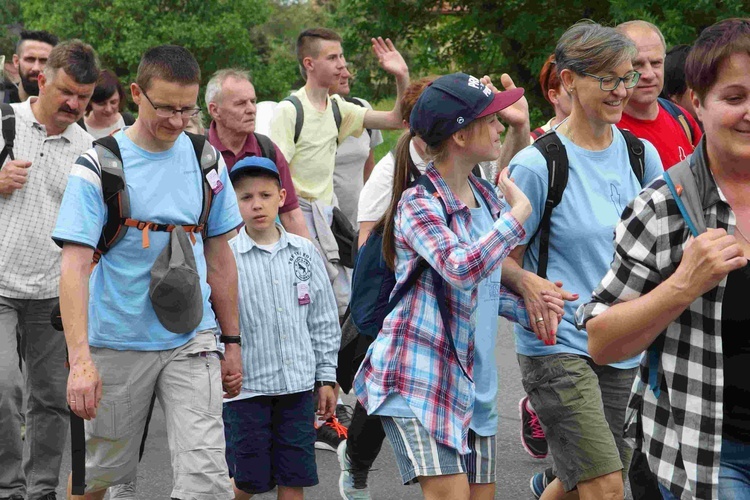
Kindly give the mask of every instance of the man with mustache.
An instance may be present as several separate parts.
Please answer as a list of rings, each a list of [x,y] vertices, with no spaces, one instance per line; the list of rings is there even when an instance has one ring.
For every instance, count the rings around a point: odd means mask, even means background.
[[[208,133],[208,140],[222,155],[230,172],[235,163],[249,156],[270,156],[275,154],[274,162],[279,170],[282,186],[286,191],[285,203],[279,210],[279,219],[286,231],[311,239],[301,211],[287,161],[277,146],[269,139],[256,133],[257,99],[255,90],[248,72],[240,69],[229,68],[217,71],[208,82],[205,95],[207,109],[212,119]],[[264,139],[275,151],[264,153],[260,141]]]
[[[654,24],[641,20],[633,20],[618,25],[616,29],[634,41],[639,52],[633,63],[633,68],[641,74],[639,81],[626,105],[621,121],[616,125],[620,128],[629,130],[639,138],[648,140],[656,147],[665,170],[683,160],[692,153],[694,148],[700,141],[702,133],[698,125],[689,113],[675,104],[665,100],[657,100],[664,86],[664,64],[666,56],[666,44],[662,32]]]
[[[45,31],[32,31],[22,30],[12,61],[20,76],[20,84],[17,86],[11,82],[6,82],[5,102],[14,103],[26,101],[30,96],[37,96],[39,91],[38,77],[43,70],[52,50],[58,43],[58,37]]]
[[[0,310],[0,463],[0,498],[17,499],[54,499],[62,457],[68,434],[68,411],[66,399],[65,337],[50,326],[51,312],[58,301],[61,254],[51,237],[70,170],[76,159],[91,145],[92,137],[75,123],[82,116],[93,93],[99,70],[96,54],[92,47],[78,40],[71,40],[58,45],[47,54],[45,68],[38,74],[39,96],[11,105],[15,121],[14,146],[0,166]],[[27,368],[25,386],[30,395],[26,416],[27,429],[25,443],[20,436],[24,381],[19,366],[17,329],[23,339],[22,352]],[[0,150],[6,149],[4,140],[0,135]]]

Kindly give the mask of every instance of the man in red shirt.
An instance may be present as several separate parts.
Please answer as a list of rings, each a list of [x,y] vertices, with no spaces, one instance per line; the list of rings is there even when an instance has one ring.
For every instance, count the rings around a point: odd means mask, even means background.
[[[281,178],[282,186],[287,192],[285,203],[279,210],[279,218],[283,226],[287,231],[310,239],[310,235],[300,208],[287,161],[277,146],[268,138],[255,133],[256,103],[256,93],[247,71],[235,69],[224,69],[215,73],[207,84],[205,99],[208,110],[212,118],[208,134],[208,140],[221,154],[230,172],[236,162],[248,156],[264,156],[274,160]],[[264,142],[268,151],[264,152],[258,138]]]
[[[618,127],[629,130],[638,137],[650,141],[657,149],[665,169],[677,164],[691,154],[702,137],[700,128],[691,115],[682,108],[673,103],[658,98],[664,85],[664,64],[666,53],[666,46],[664,38],[658,27],[645,21],[636,20],[620,24],[615,28],[634,41],[639,52],[634,62],[634,69],[641,73],[641,77],[628,102]]]

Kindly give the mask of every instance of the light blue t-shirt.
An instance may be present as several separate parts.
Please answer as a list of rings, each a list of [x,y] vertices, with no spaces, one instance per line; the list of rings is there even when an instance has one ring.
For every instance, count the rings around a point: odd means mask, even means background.
[[[579,305],[590,300],[591,294],[610,267],[614,253],[614,230],[625,207],[642,189],[630,165],[626,141],[621,132],[612,125],[613,140],[609,147],[600,151],[590,151],[577,146],[562,134],[557,134],[567,151],[569,166],[569,177],[561,202],[552,210],[547,275],[550,281],[562,281],[564,289],[580,295],[578,301],[565,302],[565,313],[557,332],[557,344],[548,347],[531,332],[516,324],[515,329],[517,353],[528,356],[537,356],[561,353],[571,353],[588,356],[587,332],[576,330],[574,314]],[[545,159],[535,147],[529,146],[517,154],[510,162],[511,177],[530,200],[533,210],[524,227],[527,235],[522,244],[528,245],[524,257],[523,268],[535,273],[538,267],[539,237],[535,237],[529,246],[529,241],[538,229],[548,190],[548,173]],[[650,142],[643,140],[645,147],[645,172],[643,187],[662,174],[663,170],[657,151]],[[639,356],[610,366],[619,368],[637,367]]]
[[[497,395],[498,389],[498,372],[494,353],[498,324],[499,291],[501,283],[501,267],[498,267],[492,274],[479,283],[477,291],[477,307],[475,313],[475,337],[473,375],[475,386],[475,401],[470,427],[479,436],[492,436],[497,433],[498,423]],[[480,206],[471,210],[471,237],[477,239],[489,232],[494,222],[486,203],[482,199],[478,192],[474,188],[474,195]],[[372,414],[401,417],[411,417],[415,416],[403,397],[397,393],[392,393],[386,399]]]
[[[206,265],[202,238],[198,234],[193,249],[200,278],[203,298],[203,319],[196,330],[188,334],[175,334],[165,329],[156,316],[148,295],[151,268],[155,260],[170,240],[169,232],[149,231],[150,247],[142,248],[142,231],[129,227],[124,238],[104,255],[91,274],[89,284],[88,333],[90,346],[124,350],[164,350],[176,348],[188,342],[197,331],[216,328],[216,320],[209,301],[211,290],[206,281]],[[180,135],[171,149],[157,153],[149,152],[135,145],[122,131],[115,135],[122,155],[125,176],[131,207],[131,218],[143,221],[187,225],[197,224],[201,212],[203,195],[202,174],[190,139],[184,134]],[[102,194],[98,159],[95,151],[91,149],[79,157],[70,174],[52,238],[59,244],[73,242],[95,248],[106,220],[107,210]],[[218,236],[234,229],[242,222],[236,199],[223,159],[219,156],[219,179],[224,188],[214,197],[207,225],[206,237]]]

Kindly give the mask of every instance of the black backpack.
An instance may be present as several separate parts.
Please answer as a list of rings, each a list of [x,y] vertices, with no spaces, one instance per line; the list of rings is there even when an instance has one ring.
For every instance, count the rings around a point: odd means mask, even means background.
[[[94,148],[99,159],[103,198],[107,207],[107,220],[103,228],[94,256],[95,263],[111,248],[123,238],[129,227],[134,227],[144,232],[144,246],[148,245],[147,233],[149,230],[170,232],[176,227],[172,224],[162,224],[131,219],[130,202],[126,185],[121,152],[115,137],[107,136],[94,141]],[[201,233],[205,236],[207,229],[207,223],[214,194],[207,178],[211,171],[218,173],[218,153],[208,142],[205,136],[185,132],[193,146],[197,160],[201,168],[203,192],[201,213],[197,224],[183,226],[194,240],[194,233]]]
[[[304,122],[304,110],[301,102],[298,97],[291,95],[281,101],[286,101],[291,102],[295,109],[296,113],[295,126],[294,143],[297,144]],[[339,106],[336,99],[330,99],[333,114],[337,129],[339,132],[341,126],[342,118]],[[365,107],[364,103],[359,99],[351,97],[345,97],[345,101],[352,103],[361,107]],[[365,129],[370,137],[372,136],[372,129]]]
[[[0,106],[0,111],[2,134],[4,142],[4,146],[2,150],[0,150],[0,170],[8,157],[13,160],[15,160],[13,151],[15,135],[15,118],[14,111],[11,105],[3,102]]]
[[[547,267],[549,256],[549,246],[551,215],[554,208],[560,203],[568,181],[569,164],[566,149],[553,129],[538,138],[533,144],[546,159],[548,172],[548,190],[543,214],[538,228],[529,243],[539,235],[539,263],[537,271],[537,276],[547,279]],[[620,130],[627,144],[630,163],[632,170],[641,185],[645,174],[644,151],[644,146],[641,140],[627,130]]]

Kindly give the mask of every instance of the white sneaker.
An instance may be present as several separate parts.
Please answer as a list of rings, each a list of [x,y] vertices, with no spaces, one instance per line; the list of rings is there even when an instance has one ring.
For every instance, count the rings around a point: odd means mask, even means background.
[[[136,500],[136,481],[134,480],[131,482],[122,484],[114,485],[109,488],[109,496],[110,500]]]
[[[339,491],[343,500],[372,500],[367,487],[367,480],[368,470],[361,471],[352,468],[351,463],[347,455],[347,443],[345,439],[340,444],[336,450],[341,470],[339,481]]]

